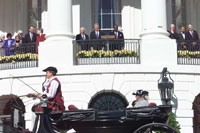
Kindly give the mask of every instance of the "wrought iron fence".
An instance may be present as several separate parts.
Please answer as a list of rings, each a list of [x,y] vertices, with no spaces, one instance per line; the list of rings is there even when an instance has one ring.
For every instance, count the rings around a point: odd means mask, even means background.
[[[178,64],[187,65],[200,65],[200,41],[177,41],[177,55],[178,59],[177,57],[177,62]]]
[[[38,65],[38,55],[36,49],[36,44],[34,43],[29,44],[13,45],[9,47],[1,47],[0,50],[0,70],[13,69],[24,68],[37,67]]]
[[[77,63],[77,65],[88,65],[107,64],[139,64],[140,62],[140,40],[138,39],[127,39],[123,40],[113,39],[105,39],[103,40],[90,40],[82,41],[84,40],[78,41],[74,41],[75,50],[74,51],[75,55],[75,59]]]

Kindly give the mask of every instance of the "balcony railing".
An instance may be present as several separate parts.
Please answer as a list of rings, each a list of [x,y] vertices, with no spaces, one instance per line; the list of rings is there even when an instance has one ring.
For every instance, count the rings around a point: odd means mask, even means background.
[[[200,42],[198,41],[177,41],[177,49],[178,49],[177,54],[178,58],[177,61],[178,64],[187,65],[200,65]]]
[[[132,40],[134,39],[116,40],[107,39],[105,40],[96,40],[78,41],[74,41],[75,51],[75,55],[77,63],[77,65],[88,65],[107,64],[139,64],[140,62],[140,40],[136,39]]]
[[[0,48],[0,66],[0,70],[13,69],[24,68],[37,67],[38,65],[38,55],[36,51],[36,44],[23,44],[18,46],[4,47]]]

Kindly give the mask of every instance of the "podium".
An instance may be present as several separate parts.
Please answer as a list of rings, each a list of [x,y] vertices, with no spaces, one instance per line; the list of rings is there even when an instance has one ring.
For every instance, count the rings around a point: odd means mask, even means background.
[[[103,35],[102,34],[101,39],[106,39],[107,40],[111,39],[115,39],[115,36],[113,35]]]

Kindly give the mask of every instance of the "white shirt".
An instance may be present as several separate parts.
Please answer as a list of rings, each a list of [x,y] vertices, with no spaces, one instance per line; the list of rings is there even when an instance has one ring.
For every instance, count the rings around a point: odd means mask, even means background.
[[[189,31],[192,36],[193,36],[193,31]]]
[[[53,77],[49,79],[46,79],[44,83],[43,82],[43,86],[45,90],[43,93],[44,94],[46,94],[49,99],[51,99],[55,97],[59,84],[56,80],[52,80],[56,78],[57,77]],[[47,94],[47,88],[50,83],[49,91]]]
[[[136,103],[134,107],[139,107],[148,106],[149,104],[149,102],[143,98],[140,98]]]
[[[29,35],[30,33],[30,38],[32,42],[33,35],[34,34],[30,32]]]
[[[181,34],[183,37],[184,40],[185,38],[185,33],[181,32]]]
[[[12,46],[11,45],[11,40],[8,40],[8,47]]]

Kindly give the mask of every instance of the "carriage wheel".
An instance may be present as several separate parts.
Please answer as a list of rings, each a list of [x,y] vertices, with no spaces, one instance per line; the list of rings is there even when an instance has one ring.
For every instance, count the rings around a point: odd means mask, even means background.
[[[142,126],[132,133],[152,133],[156,132],[163,133],[177,133],[174,129],[165,124],[159,123],[150,123],[152,124],[147,124],[143,126]]]

